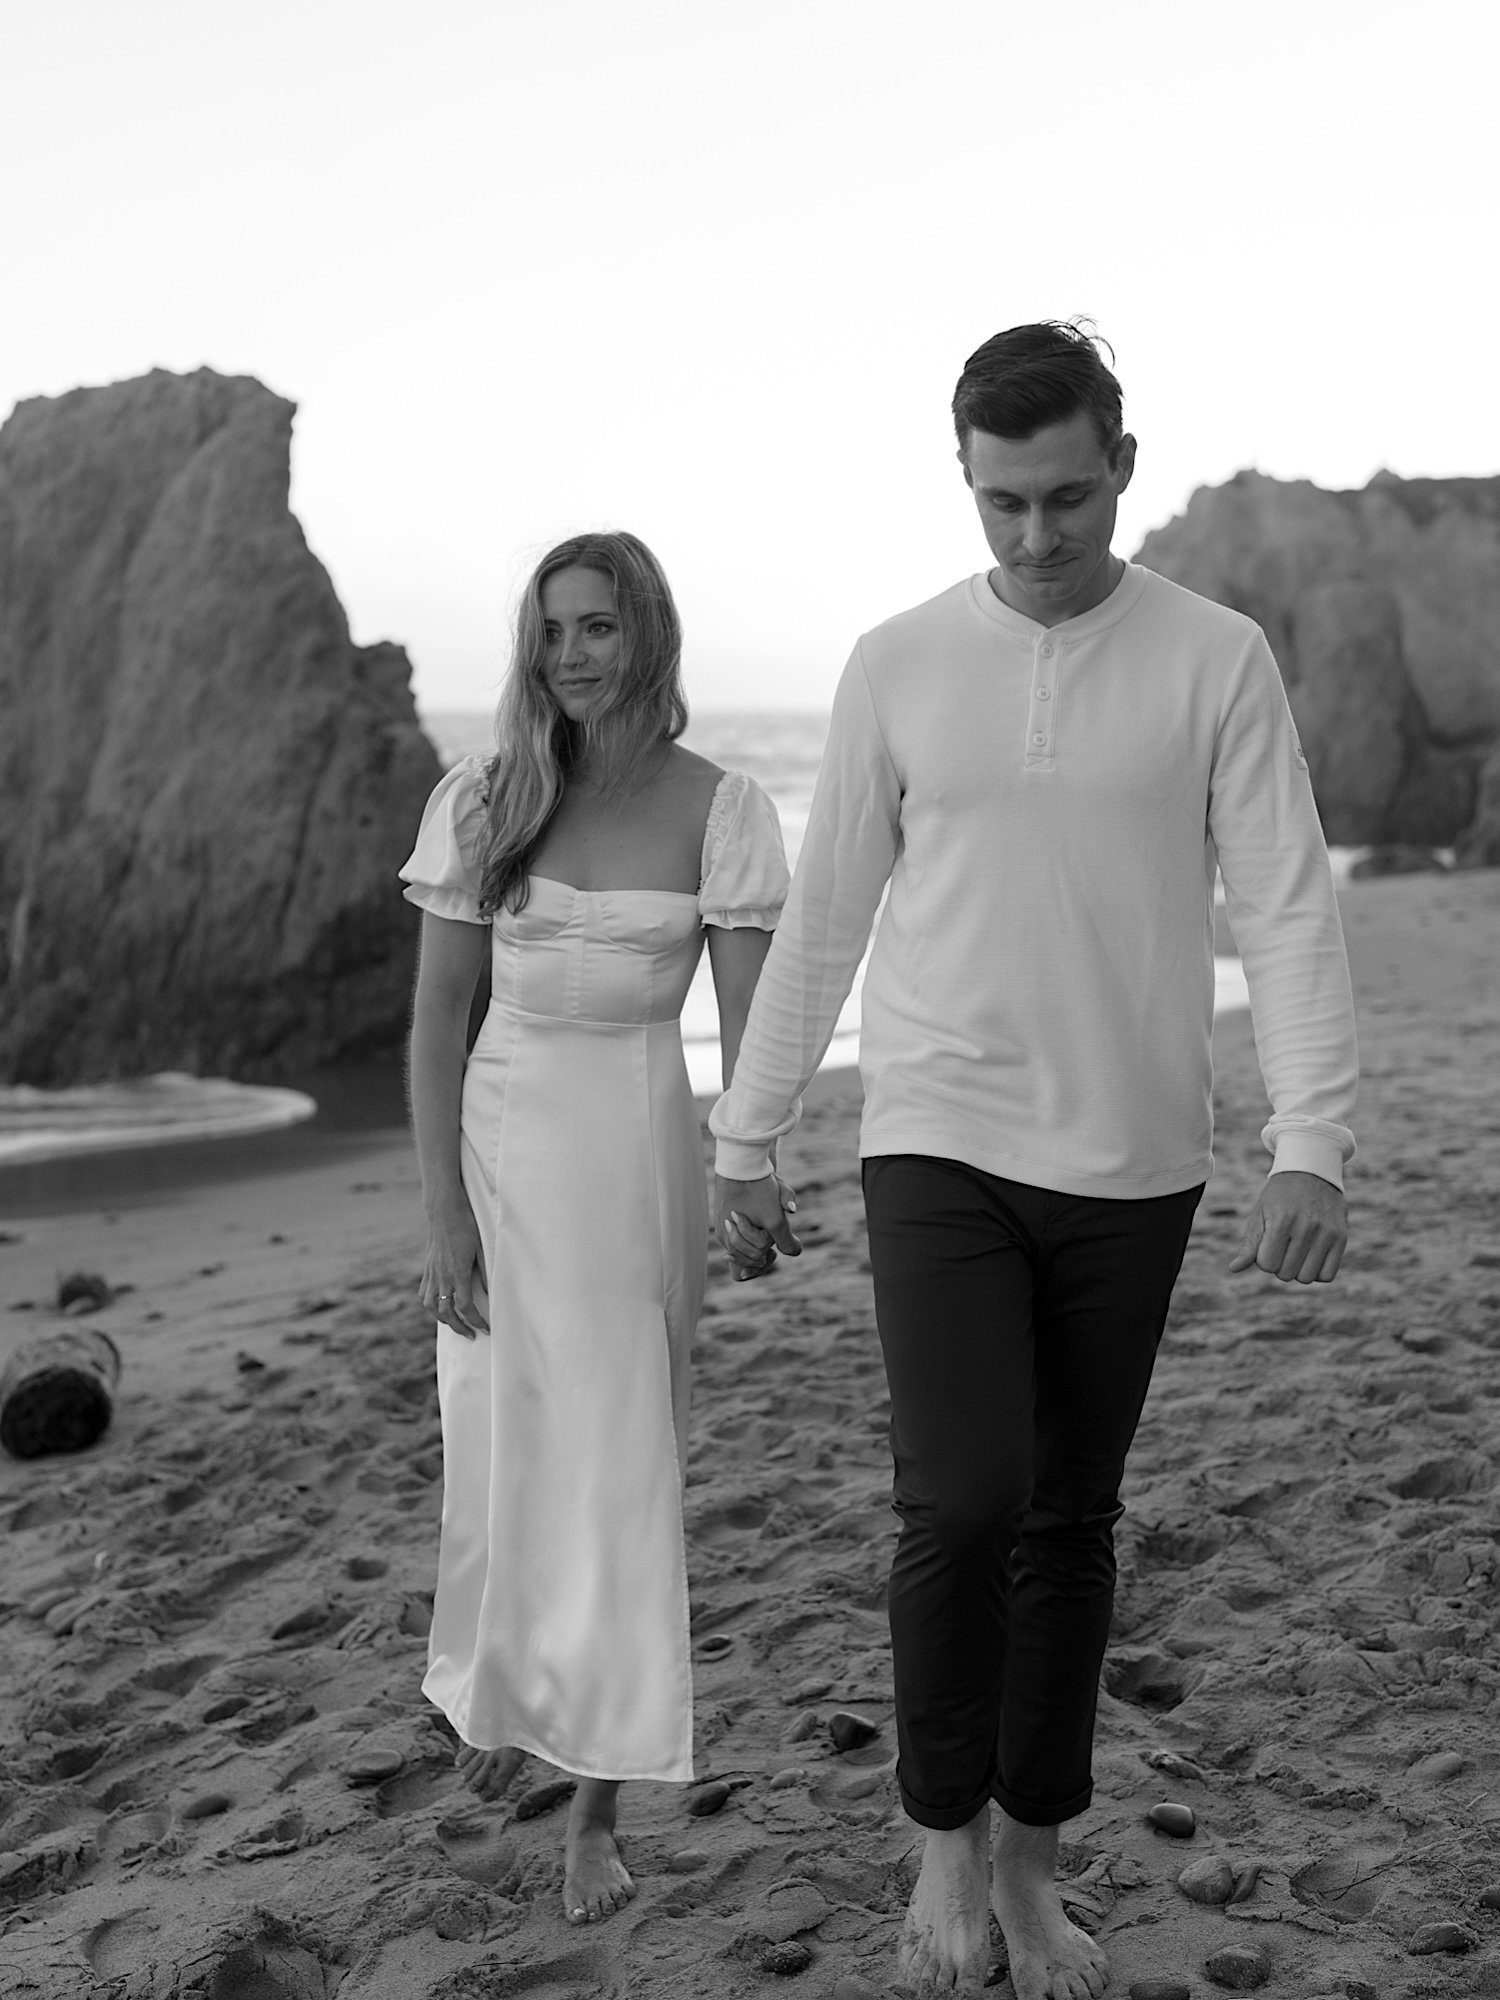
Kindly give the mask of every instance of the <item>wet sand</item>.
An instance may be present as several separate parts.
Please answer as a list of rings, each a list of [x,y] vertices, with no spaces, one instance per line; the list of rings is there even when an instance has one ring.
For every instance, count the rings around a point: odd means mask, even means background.
[[[506,1806],[479,1806],[457,1785],[447,1729],[419,1699],[441,1489],[430,1329],[413,1300],[421,1221],[409,1142],[386,1129],[287,1172],[212,1182],[127,1206],[0,1219],[0,1354],[48,1324],[58,1276],[81,1266],[124,1288],[99,1316],[125,1355],[116,1423],[98,1447],[72,1460],[0,1461],[0,1993],[99,2000],[410,2000],[410,1996],[750,1995],[785,1974],[820,2000],[895,1992],[894,1946],[913,1872],[911,1831],[896,1806],[884,1584],[895,1528],[854,1156],[858,1080],[845,1071],[820,1078],[785,1164],[801,1193],[805,1257],[762,1284],[734,1287],[716,1258],[701,1334],[688,1498],[700,1781],[722,1779],[728,1800],[703,1818],[674,1787],[629,1787],[621,1835],[640,1895],[620,1917],[580,1933],[560,1913],[562,1806],[519,1814],[553,1773],[528,1765]],[[1065,1830],[1070,1902],[1112,1954],[1115,1993],[1151,1975],[1213,1993],[1204,1961],[1228,1945],[1259,1950],[1277,1994],[1500,1994],[1500,1914],[1479,1899],[1500,1877],[1500,1024],[1500,874],[1355,883],[1343,895],[1365,1054],[1350,1259],[1335,1286],[1304,1289],[1224,1273],[1262,1169],[1263,1100],[1245,1014],[1218,1026],[1219,1170],[1201,1209],[1128,1481],[1116,1625],[1101,1698],[1094,1805]],[[1248,1894],[1225,1908],[1190,1901],[1176,1876],[1219,1855]],[[873,1741],[840,1755],[827,1726],[839,1708],[875,1723]],[[1164,1799],[1192,1806],[1198,1832],[1175,1841],[1144,1817]],[[1467,1952],[1412,1952],[1441,1923]]]

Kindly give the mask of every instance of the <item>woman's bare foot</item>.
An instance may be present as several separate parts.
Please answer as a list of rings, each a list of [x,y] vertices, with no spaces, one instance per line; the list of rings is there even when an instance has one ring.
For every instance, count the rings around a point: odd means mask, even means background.
[[[1015,1821],[1002,1811],[992,1850],[992,1905],[1006,1941],[1010,1962],[1010,1978],[1018,2000],[1099,2000],[1110,1978],[1107,1959],[1100,1947],[1065,1915],[1055,1879],[1059,1835],[1057,1827],[1034,1827]]]
[[[989,1817],[987,1806],[964,1827],[949,1831],[927,1829],[921,1870],[909,1906],[897,1957],[902,1979],[922,1994],[982,1988],[988,1968],[987,1852]]]
[[[621,1858],[614,1835],[619,1784],[614,1782],[580,1779],[570,1807],[565,1846],[564,1913],[569,1924],[595,1923],[613,1914],[636,1894],[636,1887]]]
[[[489,1750],[463,1745],[456,1754],[455,1763],[465,1785],[483,1800],[495,1801],[502,1797],[525,1759],[525,1752],[511,1745]]]

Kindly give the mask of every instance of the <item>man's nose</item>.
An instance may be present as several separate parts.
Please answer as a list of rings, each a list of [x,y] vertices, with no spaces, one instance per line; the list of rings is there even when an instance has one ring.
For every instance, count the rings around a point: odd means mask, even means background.
[[[1056,541],[1056,528],[1044,509],[1031,509],[1027,514],[1024,533],[1024,540],[1027,553],[1034,557],[1042,557],[1050,552]]]

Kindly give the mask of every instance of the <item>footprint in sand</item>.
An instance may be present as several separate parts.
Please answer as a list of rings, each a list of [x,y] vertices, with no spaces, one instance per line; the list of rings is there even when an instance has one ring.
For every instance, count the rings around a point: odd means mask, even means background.
[[[519,1852],[516,1841],[491,1814],[461,1810],[439,1820],[435,1829],[437,1840],[454,1872],[483,1887],[496,1888],[514,1879],[519,1871]]]
[[[107,1980],[139,1972],[146,1960],[148,1942],[158,1934],[158,1926],[148,1906],[116,1914],[95,1926],[82,1939],[83,1953],[96,1979]]]

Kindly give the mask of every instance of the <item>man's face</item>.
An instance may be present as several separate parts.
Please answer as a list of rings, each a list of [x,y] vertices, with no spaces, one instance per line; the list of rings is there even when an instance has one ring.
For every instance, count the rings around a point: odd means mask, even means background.
[[[1084,410],[1023,440],[973,431],[962,461],[997,568],[990,580],[1002,602],[1049,627],[1093,608],[1109,594],[1118,578],[1109,554],[1119,499],[1133,472],[1135,440],[1126,434],[1111,465],[1091,415]]]

